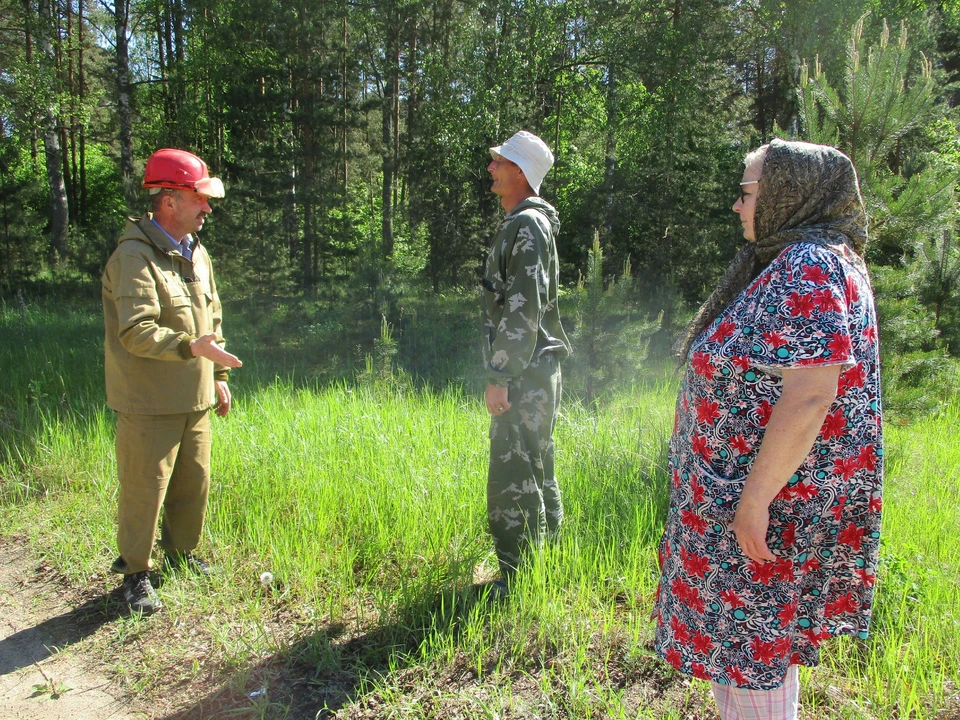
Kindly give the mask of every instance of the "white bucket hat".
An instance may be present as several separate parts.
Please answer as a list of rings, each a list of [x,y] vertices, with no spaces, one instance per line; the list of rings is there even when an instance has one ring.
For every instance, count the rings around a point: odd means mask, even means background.
[[[542,180],[554,163],[554,156],[546,144],[537,136],[527,131],[521,130],[500,146],[490,148],[490,153],[495,159],[498,155],[517,164],[523,172],[528,182],[536,194],[539,194]]]

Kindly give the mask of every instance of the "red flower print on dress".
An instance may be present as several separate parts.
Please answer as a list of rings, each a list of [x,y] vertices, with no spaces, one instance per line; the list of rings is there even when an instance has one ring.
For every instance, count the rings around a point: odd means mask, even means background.
[[[863,529],[859,527],[851,521],[837,536],[838,542],[849,546],[856,551],[860,550],[863,538]]]
[[[672,666],[676,669],[680,668],[682,664],[682,659],[678,650],[672,648],[666,652],[666,661]]]
[[[778,658],[786,658],[791,652],[793,647],[793,643],[790,636],[782,636],[774,641],[775,652]]]
[[[753,660],[759,663],[769,665],[775,657],[775,647],[773,641],[765,641],[755,635],[750,641],[750,647],[752,654]]]
[[[841,374],[837,389],[842,393],[852,388],[862,388],[866,379],[862,363],[859,363]]]
[[[696,476],[691,476],[691,490],[694,503],[699,504],[704,502],[705,498],[705,487],[697,480]]]
[[[852,305],[859,300],[859,291],[856,283],[852,277],[847,277],[845,283],[845,298],[848,306]]]
[[[843,408],[839,408],[827,414],[822,425],[820,434],[822,439],[826,441],[836,437],[842,437],[846,430],[847,424],[847,420],[844,414]]]
[[[672,593],[686,605],[702,614],[705,608],[705,603],[700,595],[699,590],[683,580],[682,578],[675,578],[671,583],[670,588]]]
[[[715,373],[715,369],[710,361],[709,355],[707,353],[695,352],[691,361],[691,366],[696,374],[705,377],[713,379]]]
[[[671,627],[676,641],[684,645],[689,644],[691,639],[689,627],[675,616],[671,617]]]
[[[797,526],[796,522],[791,521],[785,524],[780,532],[780,536],[784,546],[789,547],[794,545]]]
[[[844,495],[837,497],[834,505],[828,510],[834,517],[835,521],[839,522],[843,514],[848,497],[849,496]]]
[[[798,604],[795,602],[785,604],[778,612],[777,615],[783,627],[790,625],[795,618]]]
[[[720,323],[711,336],[711,341],[722,342],[733,336],[736,325],[734,322],[728,320]]]
[[[844,309],[842,302],[835,296],[831,290],[827,289],[822,289],[813,291],[813,301],[818,311],[822,313],[831,312],[843,313]]]
[[[809,319],[814,311],[815,307],[814,297],[810,294],[803,292],[794,292],[787,300],[787,306],[794,317],[803,317]]]
[[[706,398],[701,398],[697,400],[697,412],[698,422],[704,424],[713,425],[715,420],[719,419],[720,415],[719,408],[719,403],[713,402]]]
[[[875,326],[871,325],[864,327],[861,334],[866,341],[871,343],[875,342],[877,337],[877,331]]]
[[[802,573],[806,574],[820,569],[821,565],[820,561],[813,555],[809,555],[803,563],[801,570]]]
[[[875,574],[864,568],[858,568],[856,572],[862,583],[865,587],[871,587],[875,584],[876,578]]]
[[[794,577],[793,562],[788,558],[778,558],[773,564],[777,579],[783,582],[789,582],[793,581]]]
[[[876,469],[877,461],[877,455],[874,447],[871,443],[862,447],[858,453],[857,458],[857,462],[860,468],[872,472]]]
[[[831,637],[830,633],[811,628],[809,628],[802,631],[802,633],[814,647],[819,647],[820,644]]]
[[[760,403],[758,411],[760,416],[760,424],[762,427],[766,425],[772,413],[773,408],[773,404],[765,400]]]
[[[693,638],[692,643],[695,651],[701,654],[709,654],[715,647],[711,637],[699,631],[697,631]]]
[[[706,520],[696,513],[689,510],[681,510],[681,524],[689,528],[698,534],[702,536],[704,535],[708,526]]]
[[[827,283],[830,278],[828,273],[819,265],[802,265],[802,279],[806,281],[811,282],[817,285],[823,285]]]
[[[856,457],[851,457],[849,458],[837,458],[834,463],[833,470],[834,473],[842,476],[844,480],[848,480],[856,473],[860,466]]]
[[[872,496],[869,503],[869,508],[870,512],[875,513],[881,513],[883,504],[881,496]]]
[[[796,495],[804,501],[808,501],[820,494],[819,493],[819,489],[814,485],[805,481],[803,481],[794,486],[793,490]]]
[[[738,686],[743,686],[748,684],[748,679],[740,669],[732,666],[727,666],[725,669],[727,674],[733,685]]]
[[[786,345],[787,344],[787,340],[783,333],[776,331],[767,331],[762,334],[763,341],[772,346],[775,350]]]
[[[745,455],[750,452],[750,448],[746,441],[745,437],[741,434],[737,434],[732,436],[729,441],[732,448],[740,455]]]
[[[733,609],[741,608],[745,606],[744,602],[734,589],[726,589],[720,592],[721,599]]]
[[[752,364],[748,357],[741,355],[739,355],[732,358],[731,360],[734,365],[741,373],[745,372],[751,368]]]
[[[754,583],[758,583],[768,585],[776,574],[775,563],[767,562],[759,562],[751,560],[750,564],[751,578]]]
[[[713,456],[713,452],[709,446],[707,438],[701,435],[694,435],[691,444],[692,450],[707,461],[711,460]]]
[[[842,359],[848,358],[852,353],[852,342],[850,336],[845,332],[834,333],[828,344],[828,348],[833,356]]]
[[[855,599],[852,591],[842,596],[835,601],[827,603],[825,610],[825,617],[831,617],[845,613],[852,613],[858,611],[859,605]]]
[[[691,671],[694,677],[704,680],[711,680],[711,678],[708,674],[705,666],[703,663],[693,662],[691,665]]]
[[[777,494],[774,499],[776,500],[789,501],[795,494],[793,487],[788,484],[783,486]]]
[[[672,580],[670,588],[671,592],[679,598],[685,601],[692,593],[693,589],[691,585],[681,578],[677,577]]]
[[[701,578],[705,578],[710,569],[710,563],[708,558],[688,551],[682,547],[681,552],[682,563],[688,575]]]

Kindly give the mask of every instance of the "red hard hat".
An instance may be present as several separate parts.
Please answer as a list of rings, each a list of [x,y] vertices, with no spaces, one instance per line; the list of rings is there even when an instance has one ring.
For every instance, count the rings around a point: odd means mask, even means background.
[[[207,166],[201,158],[189,152],[177,149],[164,148],[156,151],[147,160],[144,173],[143,188],[191,189],[204,196],[222,198],[224,194],[223,183],[217,178],[210,178]]]

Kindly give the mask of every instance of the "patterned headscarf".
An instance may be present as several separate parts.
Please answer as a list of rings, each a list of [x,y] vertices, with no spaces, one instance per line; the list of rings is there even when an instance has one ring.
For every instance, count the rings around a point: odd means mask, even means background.
[[[850,159],[834,147],[773,139],[766,153],[761,172],[754,217],[755,242],[751,242],[739,252],[724,273],[716,289],[698,311],[679,339],[680,362],[684,363],[693,342],[720,314],[787,246],[799,242],[815,243],[840,254],[868,278],[863,257],[868,239],[866,218],[855,169]]]

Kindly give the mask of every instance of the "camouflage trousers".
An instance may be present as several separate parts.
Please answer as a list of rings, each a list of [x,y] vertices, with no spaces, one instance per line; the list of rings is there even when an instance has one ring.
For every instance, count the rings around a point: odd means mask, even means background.
[[[561,391],[561,375],[559,362],[553,354],[548,353],[532,362],[509,386],[508,397],[511,407],[502,415],[492,417],[490,431],[491,443],[487,490],[488,520],[502,575],[507,581],[516,573],[526,552],[532,547],[539,547],[544,539],[558,530],[563,518],[561,492],[555,476],[553,433],[555,427]]]

